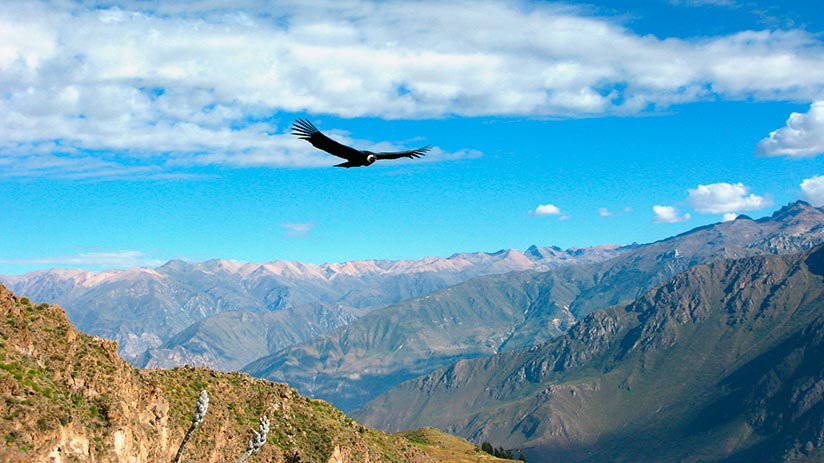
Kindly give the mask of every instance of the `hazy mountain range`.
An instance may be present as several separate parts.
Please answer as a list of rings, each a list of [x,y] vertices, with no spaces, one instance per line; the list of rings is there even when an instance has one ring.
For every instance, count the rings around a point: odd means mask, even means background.
[[[631,302],[662,282],[696,265],[724,259],[767,254],[800,252],[824,241],[824,210],[799,202],[787,206],[768,217],[756,221],[742,215],[736,220],[699,228],[669,239],[625,249],[620,255],[602,262],[566,266],[543,272],[523,272],[481,277],[375,311],[346,325],[257,360],[243,369],[250,374],[276,381],[287,381],[305,393],[331,401],[345,411],[352,411],[380,393],[390,390],[401,382],[463,359],[488,356],[496,353],[531,347],[561,334],[579,319],[594,311]]]
[[[54,269],[0,278],[11,290],[34,300],[60,304],[67,312],[70,320],[85,332],[118,341],[120,355],[139,366],[201,365],[228,371],[237,370],[250,361],[317,334],[347,323],[373,309],[459,283],[478,276],[529,269],[541,271],[573,263],[601,261],[621,253],[624,248],[608,246],[565,250],[555,247],[531,247],[525,251],[509,250],[492,253],[460,253],[447,258],[432,257],[418,260],[369,260],[319,265],[285,261],[276,261],[262,264],[217,260],[202,262],[171,261],[160,267],[94,272],[72,269]]]

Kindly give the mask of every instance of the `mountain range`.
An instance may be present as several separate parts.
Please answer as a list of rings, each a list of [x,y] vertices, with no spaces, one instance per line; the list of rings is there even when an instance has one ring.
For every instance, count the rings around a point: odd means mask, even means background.
[[[422,422],[474,440],[502,441],[507,448],[522,448],[532,462],[654,461],[659,462],[745,462],[824,461],[824,245],[800,254],[727,259],[694,267],[666,281],[630,303],[591,313],[562,336],[528,349],[459,362],[403,384],[369,403],[353,416],[367,424],[384,429],[406,429]]]
[[[824,241],[824,210],[797,201],[767,217],[756,220],[741,215],[736,220],[702,227],[662,241],[624,248],[620,255],[600,262],[565,266],[542,272],[529,271],[479,277],[451,287],[374,311],[348,324],[256,360],[245,367],[242,371],[275,381],[287,381],[306,394],[328,400],[347,412],[355,410],[371,399],[407,380],[459,361],[533,346],[561,334],[583,317],[595,311],[631,302],[662,282],[696,265],[730,258],[802,251]]]
[[[34,300],[58,303],[67,311],[70,320],[83,331],[117,341],[122,356],[137,366],[169,367],[183,364],[207,366],[227,371],[236,370],[259,357],[349,322],[373,309],[459,283],[478,276],[520,270],[545,270],[572,263],[600,261],[621,253],[623,248],[608,246],[563,250],[559,248],[532,246],[525,251],[507,250],[494,253],[461,253],[445,258],[434,257],[417,260],[369,260],[319,265],[285,261],[277,261],[261,264],[219,260],[200,262],[171,261],[160,267],[93,272],[73,269],[52,269],[15,276],[0,276],[0,280],[16,293]]]

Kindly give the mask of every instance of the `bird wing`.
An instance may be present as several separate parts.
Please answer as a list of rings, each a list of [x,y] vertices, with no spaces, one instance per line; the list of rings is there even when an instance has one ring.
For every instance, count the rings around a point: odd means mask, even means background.
[[[376,159],[396,159],[404,157],[411,158],[418,158],[425,155],[426,152],[430,151],[431,147],[432,146],[428,145],[423,147],[412,150],[397,152],[385,152],[375,153]]]
[[[305,119],[297,119],[292,126],[292,134],[310,142],[313,146],[326,152],[344,159],[351,162],[365,162],[366,156],[363,152],[348,146],[342,144],[328,137],[319,131],[312,123]]]

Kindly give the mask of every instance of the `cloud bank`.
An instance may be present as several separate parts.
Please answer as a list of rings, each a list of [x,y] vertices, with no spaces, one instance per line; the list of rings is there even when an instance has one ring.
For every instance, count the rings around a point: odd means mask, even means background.
[[[532,116],[581,117],[649,112],[680,103],[715,99],[814,100],[824,90],[824,44],[819,37],[801,30],[745,31],[730,35],[686,40],[637,35],[612,18],[594,17],[570,6],[489,1],[465,2],[385,2],[362,0],[316,3],[311,9],[296,1],[215,1],[193,2],[118,2],[118,6],[99,6],[101,2],[5,2],[0,5],[0,160],[4,175],[133,176],[184,175],[196,166],[329,166],[329,159],[287,134],[286,113],[328,114],[342,117],[419,118],[454,116]],[[776,136],[779,145],[791,144],[788,137]],[[443,153],[444,158],[461,157],[463,153]]]
[[[154,267],[162,265],[163,261],[149,257],[141,251],[127,250],[120,250],[116,251],[98,251],[81,253],[73,255],[52,256],[33,258],[7,259],[0,259],[0,265],[27,265],[67,267],[108,269],[117,268],[117,269],[139,267]]]

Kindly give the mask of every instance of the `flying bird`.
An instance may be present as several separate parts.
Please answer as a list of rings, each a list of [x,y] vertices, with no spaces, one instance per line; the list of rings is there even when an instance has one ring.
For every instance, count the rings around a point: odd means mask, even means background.
[[[377,160],[405,158],[417,158],[423,156],[431,149],[430,145],[425,146],[414,150],[395,152],[373,152],[364,150],[360,150],[344,145],[326,136],[317,129],[312,123],[305,119],[297,119],[292,126],[292,134],[311,143],[315,147],[328,153],[346,160],[346,162],[334,166],[347,168],[354,167],[368,166],[372,164]]]

